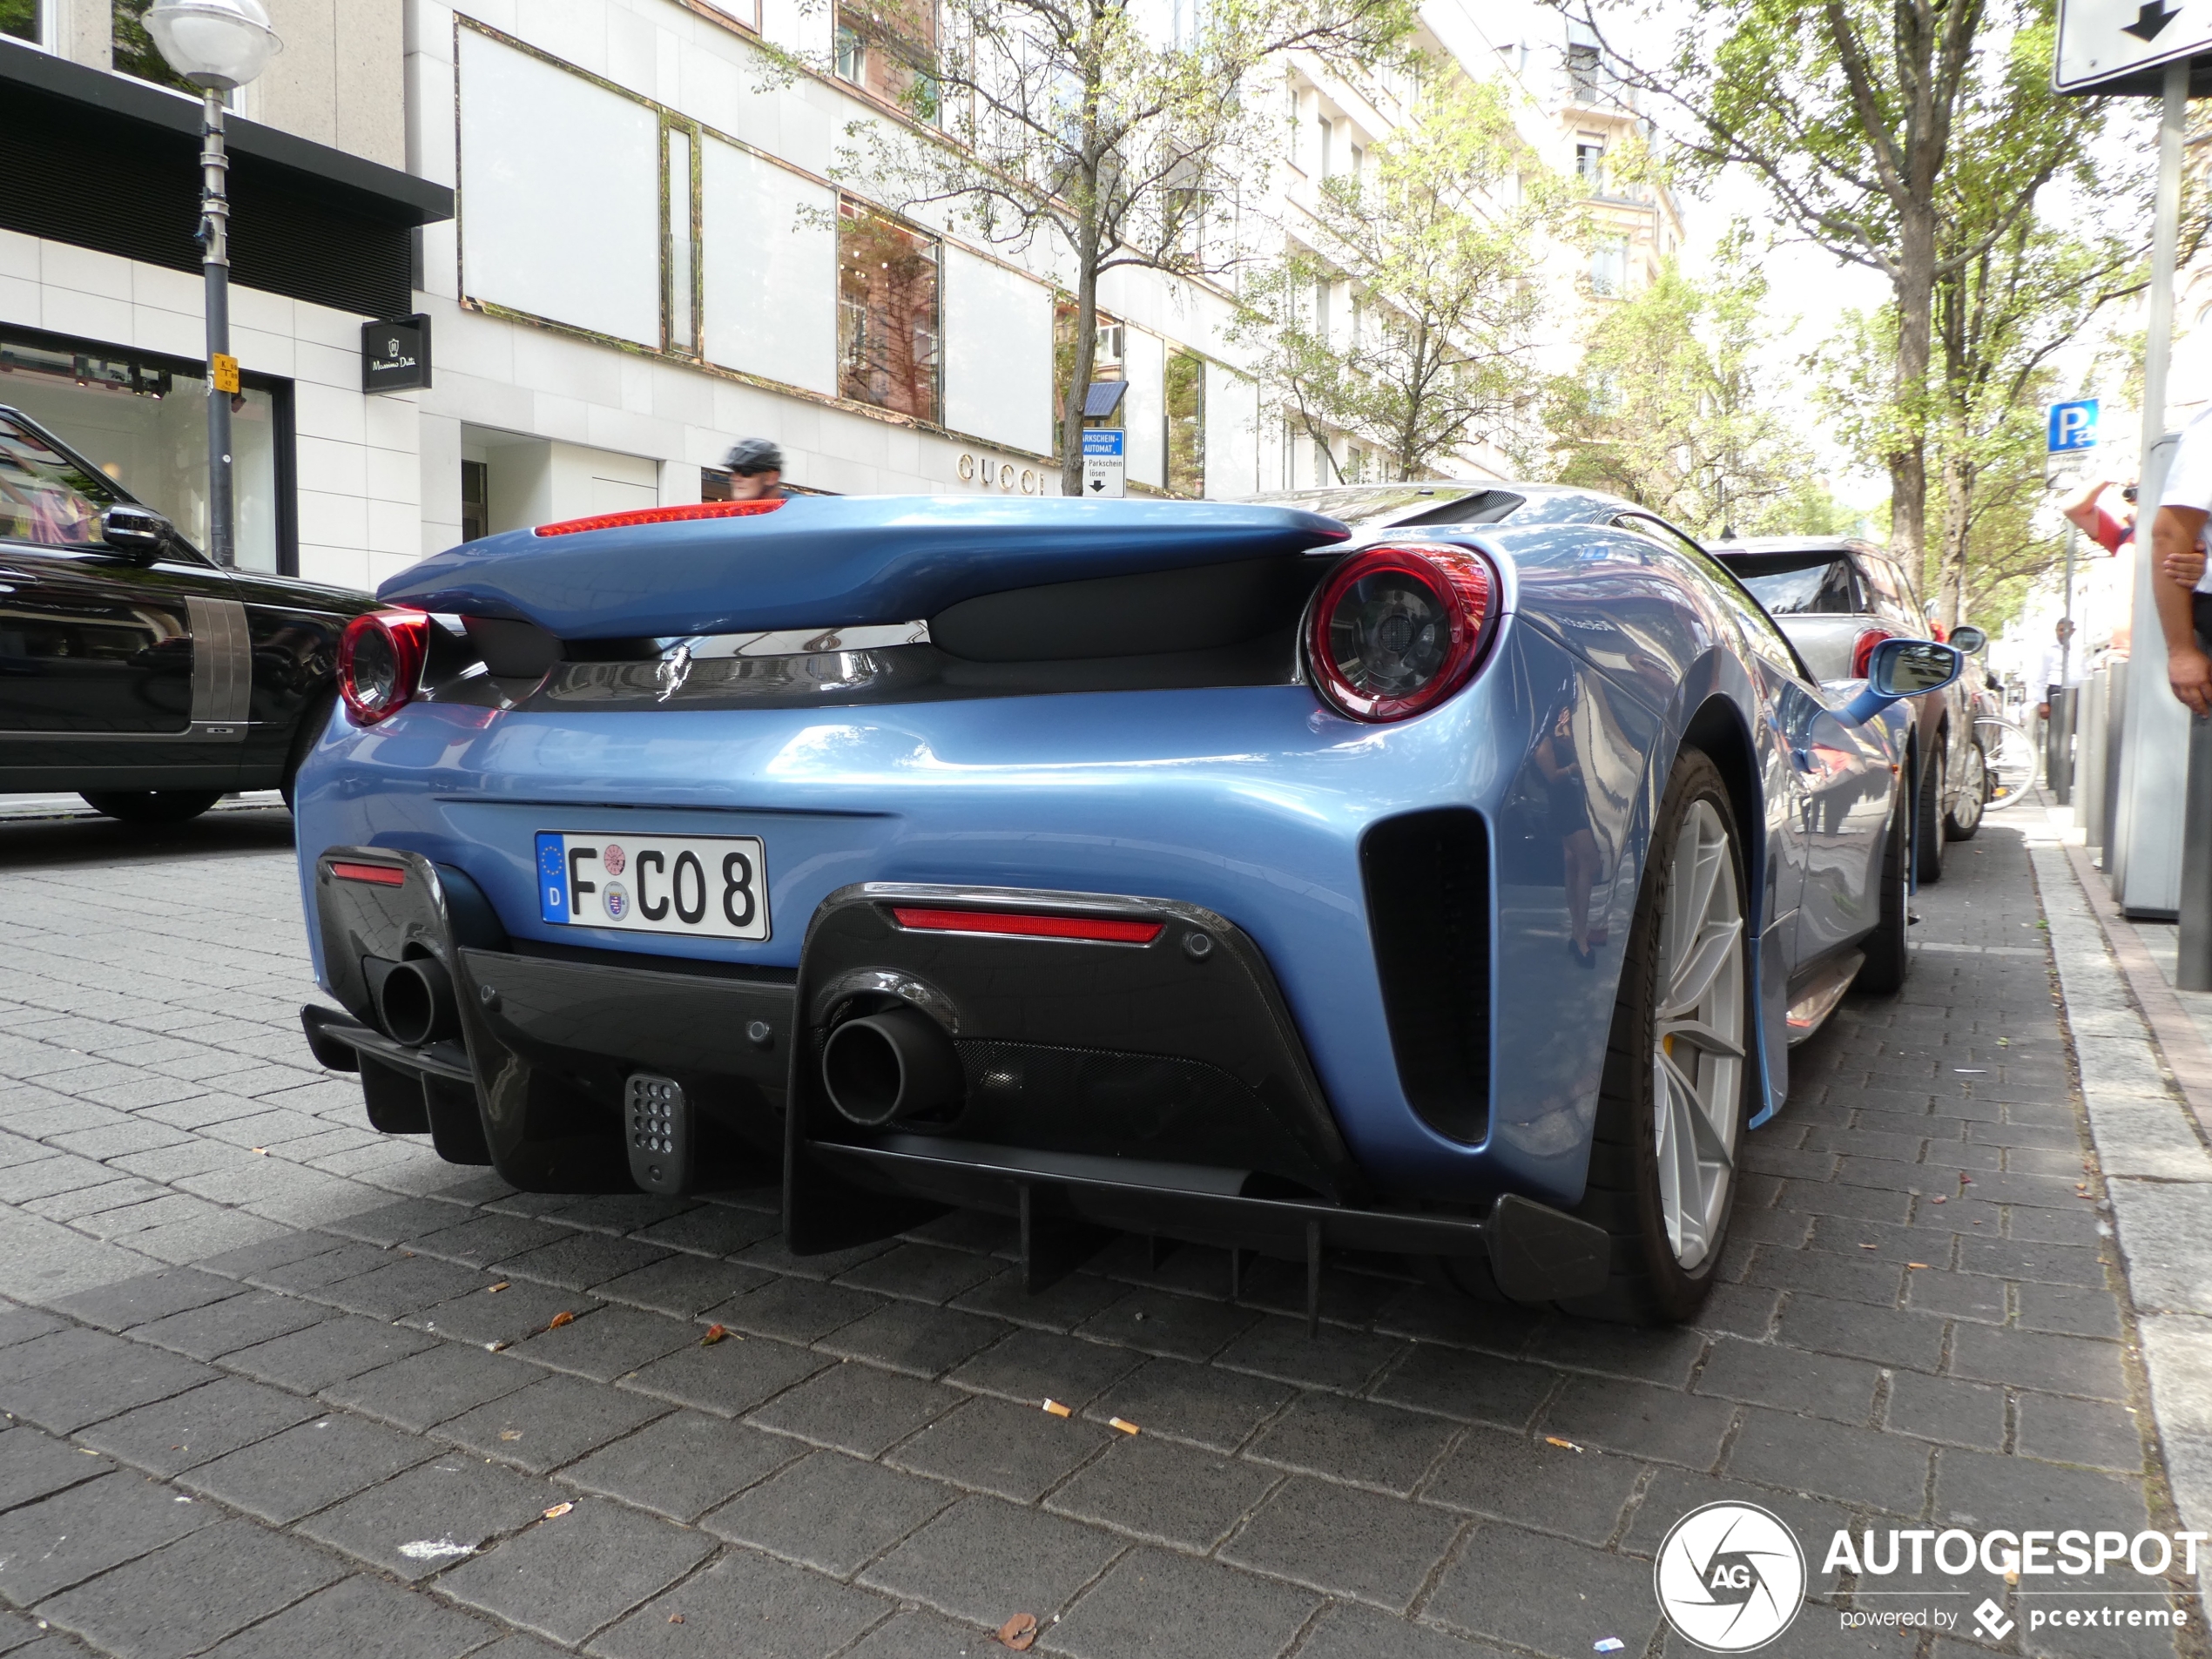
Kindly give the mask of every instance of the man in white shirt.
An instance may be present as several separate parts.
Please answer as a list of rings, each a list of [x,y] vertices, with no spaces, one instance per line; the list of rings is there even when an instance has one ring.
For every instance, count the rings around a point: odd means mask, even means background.
[[[2199,635],[2212,632],[2212,576],[2208,576],[2203,536],[2212,502],[2212,408],[2195,417],[2183,430],[2168,470],[2153,529],[2154,595],[2168,650],[2168,675],[2172,693],[2199,718],[2212,715],[2212,658],[2209,658]]]
[[[2054,638],[2042,646],[2030,685],[2037,690],[2040,698],[2037,712],[2040,718],[2048,719],[2051,704],[2064,685],[2072,680],[2080,664],[2073,660],[2068,649],[2074,625],[2069,619],[2060,618],[2054,631]]]

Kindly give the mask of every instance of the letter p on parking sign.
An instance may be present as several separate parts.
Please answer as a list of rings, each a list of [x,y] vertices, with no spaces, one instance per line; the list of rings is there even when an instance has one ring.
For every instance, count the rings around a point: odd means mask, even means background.
[[[2055,454],[2087,450],[2096,447],[2099,400],[2090,399],[2054,403],[2048,407],[2047,420],[2047,452]]]

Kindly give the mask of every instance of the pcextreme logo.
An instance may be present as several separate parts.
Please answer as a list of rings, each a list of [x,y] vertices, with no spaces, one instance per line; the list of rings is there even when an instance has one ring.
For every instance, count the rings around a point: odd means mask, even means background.
[[[1804,1554],[1790,1528],[1776,1515],[1757,1506],[1725,1501],[1709,1504],[1688,1513],[1674,1525],[1661,1544],[1654,1567],[1654,1591],[1665,1618],[1679,1635],[1703,1650],[1725,1654],[1748,1653],[1769,1644],[1787,1630],[1803,1605],[1807,1575]]]

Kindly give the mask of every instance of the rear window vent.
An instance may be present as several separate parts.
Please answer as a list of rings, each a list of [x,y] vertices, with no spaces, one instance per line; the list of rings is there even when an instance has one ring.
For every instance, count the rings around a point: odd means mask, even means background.
[[[1361,846],[1363,883],[1389,1031],[1402,1089],[1413,1109],[1432,1129],[1453,1140],[1474,1145],[1487,1138],[1489,1124],[1491,1034],[1490,863],[1487,826],[1478,813],[1448,807],[1386,819],[1367,832]]]

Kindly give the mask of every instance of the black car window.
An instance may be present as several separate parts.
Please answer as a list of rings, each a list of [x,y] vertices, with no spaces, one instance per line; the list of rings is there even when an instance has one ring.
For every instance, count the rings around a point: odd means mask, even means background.
[[[1786,671],[1811,684],[1815,678],[1794,646],[1734,571],[1688,536],[1661,521],[1641,513],[1619,516],[1614,523],[1679,554],[1710,579],[1736,614],[1752,648]]]
[[[105,507],[127,498],[102,475],[84,467],[51,444],[38,432],[12,419],[0,415],[0,539],[56,547],[91,546],[101,543],[100,513]]]
[[[1782,554],[1729,554],[1722,560],[1771,616],[1865,614],[1865,608],[1849,556],[1824,552]]]

